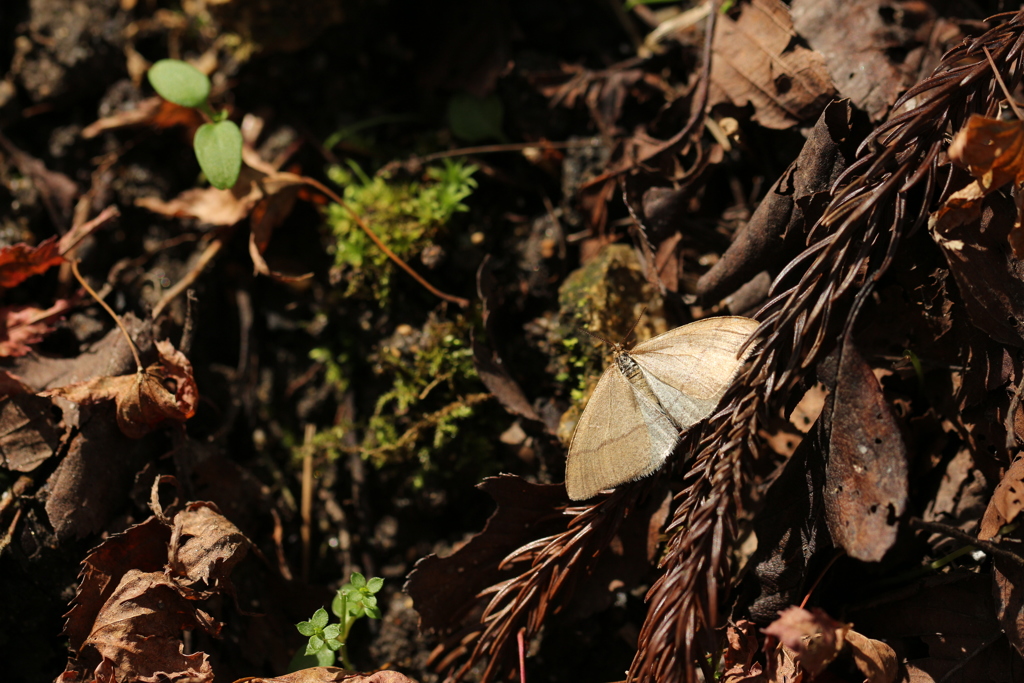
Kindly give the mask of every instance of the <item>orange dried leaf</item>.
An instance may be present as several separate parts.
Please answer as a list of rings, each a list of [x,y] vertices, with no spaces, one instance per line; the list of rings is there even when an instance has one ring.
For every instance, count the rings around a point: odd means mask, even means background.
[[[41,392],[41,396],[60,397],[75,403],[88,404],[109,400],[115,400],[117,421],[122,433],[131,438],[141,438],[166,419],[182,422],[194,415],[198,394],[190,362],[166,340],[156,344],[161,361],[136,374],[113,377],[100,377],[84,382]]]
[[[968,170],[989,191],[997,189],[1011,182],[1020,185],[1024,180],[1024,122],[993,119],[974,114],[956,135],[949,148],[948,153],[950,159]]]
[[[71,306],[71,300],[57,300],[51,308],[44,310],[29,306],[11,306],[0,308],[0,357],[19,357],[31,352],[31,345],[38,343],[48,334],[55,330],[54,324]]]
[[[53,266],[60,264],[64,260],[59,251],[59,245],[56,237],[51,237],[34,247],[24,243],[16,244],[0,249],[0,287],[7,288],[15,287],[27,278],[44,272]]]
[[[88,139],[94,138],[105,131],[134,126],[151,125],[161,129],[180,125],[197,129],[204,121],[201,114],[195,109],[180,106],[167,101],[159,97],[155,96],[139,102],[134,109],[118,112],[98,120],[83,129],[82,137]]]

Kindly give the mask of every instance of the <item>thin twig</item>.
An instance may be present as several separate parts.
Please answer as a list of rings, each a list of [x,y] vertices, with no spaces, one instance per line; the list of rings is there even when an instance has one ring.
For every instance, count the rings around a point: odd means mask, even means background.
[[[430,284],[387,246],[366,224],[362,219],[341,197],[318,181],[308,177],[302,177],[303,182],[320,191],[348,212],[351,217],[364,232],[389,258],[418,282],[422,286],[439,298],[456,304],[464,308],[469,306],[470,302],[466,299],[446,294],[437,289]]]
[[[159,316],[165,307],[178,296],[192,285],[208,264],[222,248],[226,239],[223,233],[215,238],[202,254],[196,264],[189,273],[167,291],[154,308],[152,314],[153,319]]]
[[[991,555],[1000,557],[1014,564],[1019,568],[1024,569],[1024,557],[1004,549],[993,543],[981,540],[957,528],[944,524],[925,521],[911,516],[909,520],[910,526],[926,531],[943,535],[960,541],[983,551]]]
[[[300,509],[302,522],[300,531],[302,544],[302,580],[307,583],[309,579],[311,546],[311,526],[313,483],[313,457],[314,449],[313,442],[316,432],[316,426],[312,423],[306,423],[303,447],[303,461],[301,503]]]
[[[70,261],[72,272],[81,284],[97,303],[101,305],[113,319],[121,331],[128,343],[137,366],[137,373],[143,373],[144,371],[139,351],[135,343],[121,319],[106,302],[97,295],[97,294],[81,275],[78,268],[78,260]]]

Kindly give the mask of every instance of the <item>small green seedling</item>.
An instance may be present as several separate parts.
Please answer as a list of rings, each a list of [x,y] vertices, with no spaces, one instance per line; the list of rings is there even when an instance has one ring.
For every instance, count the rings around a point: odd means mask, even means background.
[[[208,77],[190,64],[179,60],[166,59],[155,62],[148,72],[148,80],[159,95],[165,99],[180,106],[197,109],[211,120],[197,130],[193,143],[197,159],[202,170],[213,186],[219,189],[230,189],[237,180],[240,172],[242,157],[242,136],[238,126],[227,118],[227,111],[215,112],[208,103],[210,84]]]
[[[348,657],[346,643],[352,625],[362,616],[377,619],[381,618],[381,612],[377,604],[376,594],[380,591],[383,585],[383,578],[376,577],[366,580],[362,574],[353,572],[349,582],[340,588],[332,603],[332,612],[340,619],[340,623],[330,623],[327,611],[322,608],[318,609],[309,621],[300,622],[296,626],[298,631],[309,639],[304,655],[308,657],[315,657],[317,666],[325,667],[334,665],[336,657],[340,657],[343,668],[350,671],[354,669]],[[293,662],[293,670],[296,662],[301,663],[301,658],[297,657]]]

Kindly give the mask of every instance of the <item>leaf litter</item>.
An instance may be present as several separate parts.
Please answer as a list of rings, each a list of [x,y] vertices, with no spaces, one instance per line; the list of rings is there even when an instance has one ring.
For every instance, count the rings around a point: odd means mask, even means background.
[[[72,594],[65,632],[71,650],[10,658],[15,677],[72,681],[390,681],[451,679],[610,680],[727,680],[1010,681],[1023,677],[1019,537],[1022,368],[1020,124],[999,113],[1020,82],[1024,16],[956,14],[911,3],[752,0],[684,15],[642,4],[614,17],[547,7],[574,31],[534,44],[525,5],[472,44],[459,21],[437,25],[430,44],[468,45],[464,55],[435,50],[389,23],[388,41],[348,16],[337,28],[349,40],[282,23],[312,52],[275,55],[294,75],[279,83],[253,56],[254,14],[171,14],[123,3],[121,15],[77,17],[31,11],[6,80],[34,101],[4,131],[0,181],[13,198],[0,251],[0,394],[0,565],[11,613],[44,615],[3,629],[17,649],[54,640],[56,615]],[[564,442],[606,360],[577,330],[616,336],[646,306],[638,340],[713,314],[755,316],[762,341],[714,414],[686,434],[662,471],[576,504],[563,491]],[[328,201],[345,204],[322,163],[388,169],[410,187],[429,176],[421,149],[443,149],[466,129],[497,140],[469,151],[478,174],[465,214],[400,254],[379,203],[344,214],[400,274],[380,288],[344,286],[378,270],[330,267],[346,235],[323,229]],[[244,179],[231,191],[194,186],[194,160],[179,148],[202,121],[141,91],[139,61],[157,61],[151,38],[202,57],[245,136]],[[364,674],[324,666],[285,673],[301,638],[294,630],[354,571],[386,576],[385,620],[351,645]],[[116,83],[95,67],[93,94],[76,93],[49,64],[74,63],[38,36],[78,35],[74,20],[123,27],[98,34],[135,80]],[[410,124],[398,114],[419,98],[451,111],[431,88],[457,90],[461,121]],[[319,40],[368,48],[368,69],[320,69]],[[128,338],[73,289],[79,262]],[[67,129],[31,134],[44,112],[75,119]],[[177,499],[164,510],[156,492],[171,483]],[[95,97],[103,100],[72,109],[59,97]],[[217,30],[238,30],[239,42],[218,39]]]

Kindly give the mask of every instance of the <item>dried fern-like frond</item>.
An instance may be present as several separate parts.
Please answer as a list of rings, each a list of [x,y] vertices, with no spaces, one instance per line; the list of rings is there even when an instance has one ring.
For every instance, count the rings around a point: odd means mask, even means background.
[[[808,234],[808,247],[776,278],[768,305],[759,313],[762,347],[723,403],[725,407],[709,422],[704,440],[688,474],[688,487],[676,497],[678,504],[670,528],[673,532],[662,567],[666,571],[648,594],[649,609],[628,679],[669,683],[694,680],[697,662],[716,652],[720,592],[730,580],[727,556],[742,478],[742,457],[757,454],[756,435],[759,415],[785,397],[850,328],[880,278],[895,261],[901,242],[921,225],[948,189],[949,169],[940,163],[947,133],[960,127],[972,113],[993,114],[1000,104],[999,86],[985,53],[987,48],[1004,81],[1012,87],[1019,81],[1024,53],[1024,13],[1018,13],[986,34],[947,53],[933,75],[907,92],[895,107],[921,102],[877,129],[860,147],[858,160],[835,182],[827,209]]]

